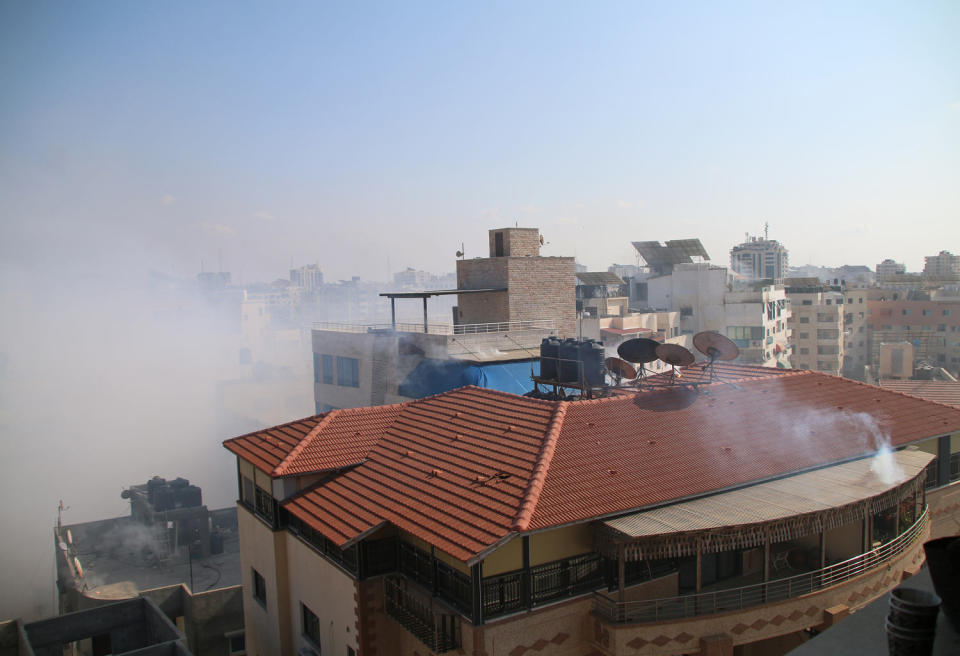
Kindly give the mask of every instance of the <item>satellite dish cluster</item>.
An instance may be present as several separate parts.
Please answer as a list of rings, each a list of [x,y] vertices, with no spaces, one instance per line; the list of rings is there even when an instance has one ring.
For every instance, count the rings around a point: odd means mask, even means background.
[[[617,350],[619,357],[607,357],[604,364],[618,386],[622,382],[640,382],[647,373],[644,365],[659,360],[671,366],[671,382],[677,378],[676,369],[688,366],[694,363],[696,358],[691,351],[677,344],[663,343],[647,338],[634,338],[621,343]],[[714,363],[719,360],[728,361],[736,359],[739,355],[739,348],[732,340],[716,332],[706,331],[695,334],[693,338],[694,347],[709,359],[710,381],[714,379]]]

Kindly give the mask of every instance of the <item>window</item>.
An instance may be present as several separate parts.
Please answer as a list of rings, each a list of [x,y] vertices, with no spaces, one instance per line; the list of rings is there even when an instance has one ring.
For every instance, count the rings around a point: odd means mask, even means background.
[[[322,375],[323,383],[328,384],[333,384],[333,357],[330,355],[322,355]]]
[[[251,568],[253,583],[253,598],[265,608],[266,608],[267,600],[265,580],[261,574],[255,569]]]
[[[951,316],[951,309],[944,309],[943,312],[943,316]]]
[[[800,354],[803,355],[808,355],[809,353],[809,348],[803,347],[801,347],[800,350]]]
[[[803,300],[801,304],[807,306],[812,305],[812,300]]]
[[[944,324],[938,324],[937,331],[940,332],[946,332],[946,325]]]
[[[930,316],[931,312],[931,310],[927,309],[923,309],[922,312],[922,316]]]
[[[902,315],[905,316],[909,316],[910,314],[910,309],[903,309],[902,311]]]
[[[341,386],[359,387],[359,377],[358,372],[359,368],[359,364],[358,360],[354,358],[343,357],[337,356],[337,384]]]
[[[302,634],[319,650],[321,641],[320,634],[320,625],[318,616],[309,609],[306,605],[301,602],[302,628]]]
[[[809,337],[809,333],[807,332],[800,332],[798,335],[799,339],[808,339]]]
[[[245,634],[243,630],[232,632],[225,635],[228,640],[228,652],[229,656],[245,656],[246,652],[245,647]]]
[[[799,322],[799,323],[804,324],[809,323],[809,317],[800,317]]]

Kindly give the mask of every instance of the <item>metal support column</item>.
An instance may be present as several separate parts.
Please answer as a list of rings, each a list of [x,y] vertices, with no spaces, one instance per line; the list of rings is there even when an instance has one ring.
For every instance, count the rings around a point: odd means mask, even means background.
[[[618,581],[619,601],[622,603],[625,599],[625,549],[624,544],[618,544]]]
[[[482,625],[484,621],[483,614],[482,583],[482,562],[471,567],[472,601],[472,622],[475,627]]]
[[[390,299],[391,305],[391,326],[392,330],[396,331],[396,323],[395,302],[395,298],[391,297]]]
[[[696,593],[698,594],[702,592],[702,540],[697,540],[696,561]]]
[[[820,562],[819,567],[821,570],[826,567],[826,529],[821,530],[819,543],[820,551]]]
[[[521,588],[521,595],[523,606],[529,610],[532,606],[531,574],[530,569],[530,553],[529,536],[522,536],[522,565]]]
[[[950,483],[950,461],[951,455],[950,451],[951,443],[951,436],[948,435],[939,437],[938,444],[938,455],[937,466],[938,486],[944,486]]]
[[[428,326],[427,303],[427,298],[425,295],[422,300],[423,300],[423,325],[425,335],[428,331]]]

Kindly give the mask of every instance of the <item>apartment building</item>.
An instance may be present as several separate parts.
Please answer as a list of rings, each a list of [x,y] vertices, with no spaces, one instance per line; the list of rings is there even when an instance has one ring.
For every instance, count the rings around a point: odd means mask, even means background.
[[[767,285],[755,289],[728,292],[724,295],[725,329],[726,335],[736,343],[740,349],[739,362],[770,367],[790,368],[792,348],[789,323],[791,311],[784,287],[780,285]]]
[[[927,300],[869,300],[867,308],[868,335],[871,364],[874,368],[879,366],[880,348],[882,343],[909,342],[914,348],[914,367],[921,362],[945,369],[955,376],[960,375],[960,298],[946,297],[941,299]]]
[[[782,653],[886,592],[923,565],[922,543],[940,530],[931,516],[952,517],[949,503],[957,482],[926,488],[931,462],[950,481],[949,463],[960,448],[960,413],[958,409],[811,371],[783,370],[719,363],[712,372],[703,363],[683,369],[680,387],[670,375],[652,378],[647,386],[588,401],[547,401],[470,387],[402,404],[330,412],[228,440],[224,446],[236,455],[247,655],[254,656],[306,654],[464,654],[502,656],[544,651],[555,656],[701,654],[731,656],[739,646]]]
[[[654,311],[679,311],[681,333],[691,335],[698,332],[711,330],[723,332],[726,328],[726,316],[724,308],[724,296],[728,290],[729,276],[726,268],[704,263],[687,263],[674,265],[670,274],[650,278],[646,281],[648,304]]]
[[[853,287],[843,289],[844,297],[843,323],[844,331],[844,338],[843,375],[860,380],[864,379],[864,368],[869,364],[869,341],[867,317],[870,291],[864,287]]]
[[[960,276],[960,255],[953,255],[948,251],[942,250],[938,255],[925,257],[925,264],[923,272],[925,276],[946,277],[955,277]]]
[[[787,323],[791,331],[792,362],[793,368],[814,370],[839,376],[843,370],[845,338],[844,313],[844,295],[818,283],[816,279],[788,279],[785,291],[790,304],[790,317]]]
[[[882,284],[906,273],[906,268],[904,264],[896,262],[895,260],[888,258],[876,265],[876,283]]]
[[[789,263],[788,250],[776,240],[747,235],[746,241],[733,247],[730,252],[730,269],[747,281],[770,280],[780,282],[788,275]]]
[[[392,321],[388,324],[315,323],[312,333],[315,411],[385,404],[426,396],[470,384],[515,392],[525,391],[532,375],[539,375],[539,346],[544,337],[577,335],[574,262],[572,257],[541,257],[539,231],[534,228],[507,228],[489,231],[490,257],[457,261],[457,289],[381,293],[390,301]],[[430,322],[426,306],[429,299],[455,295],[454,323]],[[423,322],[417,323],[396,321],[396,303],[420,301],[423,305]]]

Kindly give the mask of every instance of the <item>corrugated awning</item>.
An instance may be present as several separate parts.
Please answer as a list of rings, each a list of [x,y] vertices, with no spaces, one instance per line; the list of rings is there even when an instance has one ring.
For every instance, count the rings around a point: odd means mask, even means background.
[[[902,486],[914,482],[935,456],[919,450],[902,450],[879,457],[857,460],[694,500],[636,513],[603,522],[609,552],[610,543],[629,543],[628,549],[635,558],[679,555],[688,552],[691,540],[683,538],[693,533],[708,533],[698,537],[712,552],[733,546],[749,546],[763,540],[760,526],[774,527],[774,537],[781,539],[791,539],[800,531],[828,529],[863,517],[863,504],[867,500],[873,513],[897,503]],[[676,548],[667,546],[670,540]]]

